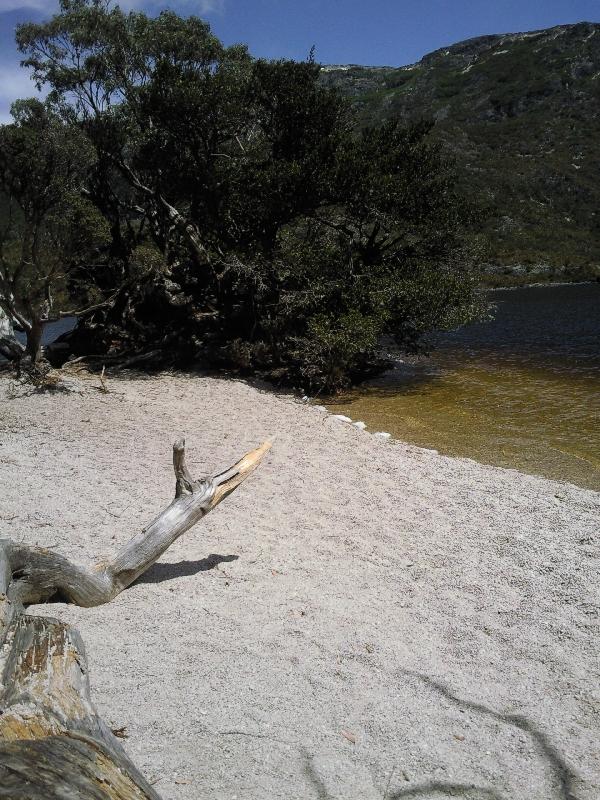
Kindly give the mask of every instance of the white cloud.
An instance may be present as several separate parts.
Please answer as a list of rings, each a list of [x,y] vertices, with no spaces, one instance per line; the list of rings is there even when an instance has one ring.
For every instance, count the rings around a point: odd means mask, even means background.
[[[46,0],[0,0],[0,13],[20,9],[26,9],[26,8],[43,11],[49,10],[49,5],[53,9],[55,4]]]
[[[171,8],[194,14],[205,14],[223,11],[225,0],[114,0],[124,10],[143,10],[156,11],[166,8]],[[33,3],[39,0],[32,0]]]
[[[171,8],[194,14],[205,14],[222,12],[225,0],[115,0],[116,4],[120,5],[123,10],[142,10],[157,11],[163,8]],[[0,13],[21,9],[29,9],[51,13],[57,9],[57,3],[50,0],[0,0]]]
[[[10,115],[10,106],[16,99],[36,96],[42,98],[47,92],[39,92],[34,84],[29,77],[29,71],[16,65],[0,66],[0,123],[10,122],[12,118]]]
[[[0,98],[31,96],[38,93],[35,84],[31,81],[29,70],[16,65],[0,66]]]

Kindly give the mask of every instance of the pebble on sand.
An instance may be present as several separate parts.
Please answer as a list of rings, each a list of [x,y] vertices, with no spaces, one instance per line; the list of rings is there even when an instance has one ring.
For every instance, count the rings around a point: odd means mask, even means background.
[[[374,436],[384,439],[389,439],[391,438],[391,434],[387,432],[376,432],[375,431]]]
[[[351,418],[348,417],[344,415],[339,414],[337,415],[332,415],[333,418],[347,423],[351,423],[352,422]]]
[[[351,424],[355,425],[354,426],[361,430],[365,430],[367,426],[365,422],[361,421],[357,421]]]

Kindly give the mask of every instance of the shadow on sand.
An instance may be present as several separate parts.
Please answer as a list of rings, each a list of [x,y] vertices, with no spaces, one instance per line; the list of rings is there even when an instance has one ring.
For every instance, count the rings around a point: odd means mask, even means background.
[[[231,562],[237,560],[240,556],[232,554],[227,555],[211,554],[203,559],[192,561],[182,561],[175,563],[156,563],[134,583],[139,584],[155,584],[183,577],[195,575],[200,572],[208,571],[214,569],[221,563]]]

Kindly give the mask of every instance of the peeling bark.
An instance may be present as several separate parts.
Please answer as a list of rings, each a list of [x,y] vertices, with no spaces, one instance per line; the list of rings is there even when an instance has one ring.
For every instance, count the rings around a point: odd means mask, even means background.
[[[89,567],[77,565],[64,557],[43,548],[27,546],[0,539],[0,798],[7,800],[161,800],[130,761],[116,738],[97,714],[90,698],[87,664],[83,644],[76,630],[52,618],[26,615],[25,608],[28,604],[57,600],[93,607],[110,601],[151,566],[169,546],[239,486],[258,465],[271,445],[266,443],[223,472],[194,481],[185,464],[183,440],[174,446],[175,497],[168,507],[109,560]]]

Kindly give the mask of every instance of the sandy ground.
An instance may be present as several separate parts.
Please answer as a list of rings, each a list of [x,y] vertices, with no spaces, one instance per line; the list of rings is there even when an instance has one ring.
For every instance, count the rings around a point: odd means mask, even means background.
[[[462,797],[471,800],[597,800],[600,796],[599,493],[377,439],[315,409],[235,381],[198,377],[111,380],[112,394],[8,397],[8,380],[0,381],[0,533],[50,547],[81,560],[100,557],[131,536],[172,498],[171,443],[185,432],[190,465],[197,474],[229,463],[273,433],[278,437],[266,461],[252,478],[179,542],[140,581],[107,606],[88,610],[56,604],[51,613],[78,626],[87,645],[94,701],[109,724],[127,729],[126,750],[166,800],[300,798],[359,800]]]

